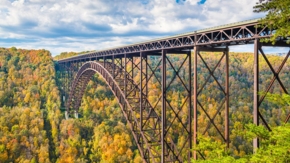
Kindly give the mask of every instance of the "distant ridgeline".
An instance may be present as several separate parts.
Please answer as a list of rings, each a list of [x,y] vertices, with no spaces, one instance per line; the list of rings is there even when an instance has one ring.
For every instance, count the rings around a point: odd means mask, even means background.
[[[83,96],[80,111],[81,118],[65,120],[63,113],[60,111],[61,103],[58,85],[62,82],[59,72],[55,71],[53,59],[49,51],[43,50],[29,50],[17,49],[13,47],[8,49],[0,48],[0,163],[13,162],[57,162],[61,163],[70,162],[142,162],[141,158],[117,101],[103,79],[96,74],[89,83]],[[233,132],[230,135],[231,142],[230,147],[230,154],[238,158],[252,153],[252,141],[243,137],[239,131],[245,129],[245,124],[252,123],[253,81],[253,53],[230,53],[230,127]],[[285,119],[290,109],[289,106],[282,106],[268,102],[264,102],[260,110],[272,127],[284,123],[279,119]],[[222,97],[215,94],[220,92],[212,78],[198,101],[206,105],[210,116],[214,115]],[[270,83],[272,75],[266,63],[261,58],[260,71],[260,82]],[[281,79],[288,89],[290,86],[290,61],[288,61],[280,74]],[[203,57],[210,67],[219,61],[220,53],[209,53]],[[178,99],[184,90],[176,81],[171,84],[177,91],[170,93],[171,99]],[[199,79],[206,79],[209,74],[203,63],[198,63]],[[273,54],[269,59],[275,68],[281,63],[283,58]],[[61,54],[53,58],[56,60],[75,55],[78,53],[71,52]],[[208,126],[202,113],[199,120],[199,128],[203,129]],[[223,126],[223,112],[215,118],[215,122]],[[158,95],[160,90],[156,81],[149,83],[149,87],[155,88]],[[274,93],[282,93],[276,82],[270,92]],[[215,130],[209,130],[208,135],[214,139],[218,136]],[[217,69],[215,73],[224,73],[223,63]],[[182,61],[177,54],[172,59],[176,62]],[[151,64],[158,64],[152,55]],[[157,99],[152,93],[151,101]],[[176,108],[181,101],[176,100]],[[172,78],[173,73],[167,75]],[[179,75],[183,77],[182,70]]]
[[[54,60],[59,60],[60,59],[67,58],[77,55],[77,53],[75,52],[62,52],[62,53],[54,57]]]
[[[60,54],[54,57],[54,60],[58,60],[71,57],[77,55],[79,55],[91,52],[93,51],[84,51],[82,52],[77,52],[79,53],[73,52],[63,52]]]

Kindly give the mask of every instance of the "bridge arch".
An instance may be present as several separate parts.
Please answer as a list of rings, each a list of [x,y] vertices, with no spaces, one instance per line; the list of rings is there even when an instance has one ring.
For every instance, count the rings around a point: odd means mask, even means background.
[[[102,78],[104,78],[106,83],[109,87],[117,99],[122,110],[124,116],[126,120],[130,127],[130,129],[136,143],[142,157],[146,162],[159,162],[160,157],[157,153],[153,153],[152,146],[152,140],[149,140],[147,134],[139,130],[141,128],[138,122],[139,120],[137,116],[139,114],[138,111],[133,109],[130,104],[118,83],[117,82],[109,71],[112,65],[106,63],[107,67],[104,67],[104,64],[99,62],[93,61],[88,61],[82,65],[77,73],[75,78],[73,81],[70,93],[69,92],[69,97],[66,103],[66,117],[67,119],[70,115],[74,115],[77,119],[78,115],[78,110],[81,104],[82,97],[88,83],[94,74],[98,73]],[[157,142],[159,145],[161,143]]]

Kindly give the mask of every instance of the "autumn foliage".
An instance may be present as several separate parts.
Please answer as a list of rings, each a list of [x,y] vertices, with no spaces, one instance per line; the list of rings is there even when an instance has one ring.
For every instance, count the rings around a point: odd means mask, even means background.
[[[61,72],[55,70],[55,63],[49,51],[43,50],[29,50],[17,49],[13,47],[8,49],[0,48],[0,162],[39,162],[43,163],[50,162],[68,163],[73,162],[143,162],[129,128],[117,101],[103,79],[99,75],[94,75],[88,84],[83,96],[78,119],[65,119],[59,91],[62,85]],[[205,141],[215,141],[209,149],[216,147],[215,152],[228,155],[232,158],[243,158],[252,153],[252,143],[250,139],[244,136],[247,129],[246,124],[252,123],[253,67],[253,53],[230,53],[230,131],[230,148],[226,153],[219,150],[219,144],[221,140],[212,124],[205,134]],[[289,106],[270,102],[268,97],[261,105],[261,112],[271,127],[282,125],[289,112]],[[199,100],[204,106],[210,116],[214,115],[223,97],[214,80],[210,79],[205,88],[199,96]],[[167,94],[167,99],[174,108],[180,108],[186,94],[184,89],[178,80],[174,80]],[[161,76],[160,65],[155,75],[149,82],[148,100],[153,104],[162,105],[158,100],[161,91],[159,82]],[[262,84],[259,90],[265,90],[273,75],[264,60],[260,58],[260,78]],[[211,68],[217,63],[222,54],[216,53],[202,53],[203,57]],[[198,83],[200,88],[203,81],[208,77],[209,73],[205,66],[199,60],[198,65]],[[290,65],[288,60],[279,76],[286,87],[290,87],[289,75]],[[174,140],[178,140],[180,147],[186,138],[179,131],[182,125],[174,124],[175,131],[170,131]],[[199,109],[198,124],[200,133],[207,127],[209,120],[203,112]],[[220,83],[224,84],[224,62],[222,62],[214,73],[219,77]],[[283,57],[275,55],[268,55],[270,61],[276,69],[282,61]],[[224,111],[221,111],[214,120],[218,128],[223,129]],[[282,91],[277,80],[269,91],[280,95]],[[185,64],[179,74],[186,82],[189,76],[185,73],[189,66]],[[183,58],[179,55],[173,55],[170,59],[173,63],[181,64]],[[153,56],[147,61],[152,65],[158,66],[160,57]],[[174,71],[169,69],[167,76],[170,80],[174,75]],[[63,53],[61,57],[76,55],[76,53]],[[204,154],[210,157],[216,154],[210,154],[210,150],[205,150]],[[173,112],[168,111],[167,117],[174,117]],[[140,75],[136,74],[134,80],[138,82]],[[186,119],[186,115],[181,115],[182,120]],[[206,143],[203,148],[208,148]],[[186,111],[181,109],[181,113]]]

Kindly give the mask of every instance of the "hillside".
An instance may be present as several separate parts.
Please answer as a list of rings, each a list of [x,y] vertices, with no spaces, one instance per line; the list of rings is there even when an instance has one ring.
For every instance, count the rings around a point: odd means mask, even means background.
[[[57,137],[54,135],[58,133],[58,126],[61,116],[59,109],[60,104],[58,88],[55,83],[55,74],[53,61],[50,52],[45,50],[25,50],[13,48],[8,49],[0,48],[0,60],[1,64],[0,75],[0,158],[1,162],[50,162],[52,156],[54,151],[49,152],[50,150],[54,150],[54,148],[58,142]]]

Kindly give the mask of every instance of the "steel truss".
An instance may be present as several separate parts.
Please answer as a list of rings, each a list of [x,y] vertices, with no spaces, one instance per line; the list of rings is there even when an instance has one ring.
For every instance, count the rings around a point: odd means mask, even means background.
[[[77,61],[79,62],[73,61],[75,62],[68,62],[64,64],[60,64],[60,81],[62,86],[60,90],[60,92],[62,100],[62,104],[64,104],[66,99],[67,99],[71,90],[71,85],[74,78],[74,77],[78,71],[79,68],[82,63],[83,62]]]
[[[259,125],[260,125],[260,121],[261,119],[263,125],[270,131],[271,131],[271,127],[269,125],[267,121],[261,113],[260,111],[260,107],[268,93],[269,93],[271,88],[272,88],[275,81],[278,81],[279,85],[284,94],[289,94],[288,90],[286,88],[281,80],[279,76],[280,73],[287,61],[290,55],[290,49],[280,65],[276,71],[265,54],[262,48],[264,46],[270,46],[272,45],[260,43],[259,39],[256,39],[254,43],[254,95],[253,118],[254,124]],[[262,91],[262,95],[261,96],[259,87],[264,83],[260,83],[259,78],[259,63],[260,63],[259,59],[259,55],[262,55],[263,58],[266,62],[270,69],[273,76],[270,83],[267,87],[265,91]],[[254,152],[259,146],[259,141],[256,137],[253,141]],[[279,44],[278,42],[277,46],[288,47],[289,47],[289,45],[283,44]],[[290,117],[290,112],[287,117],[284,121],[286,123],[289,121]]]
[[[198,143],[198,134],[205,135],[208,131],[211,125],[215,128],[220,137],[221,137],[222,141],[226,143],[227,147],[229,147],[229,52],[228,48],[203,48],[197,46],[194,50],[194,85],[193,83],[194,89],[194,108],[193,112],[194,118],[194,122],[193,131],[194,129],[193,143],[195,147]],[[208,112],[208,107],[204,104],[202,104],[199,98],[202,94],[202,91],[206,89],[206,86],[211,78],[212,78],[218,87],[219,91],[221,91],[223,96],[215,113],[211,116]],[[204,51],[209,52],[221,52],[222,55],[218,62],[215,64],[213,68],[210,68],[208,64],[202,56],[200,52]],[[197,62],[202,62],[208,71],[210,75],[205,79],[204,83],[198,84],[199,79],[198,78],[198,67]],[[217,78],[218,78],[215,74],[216,69],[220,66],[223,59],[225,62],[224,76],[225,80],[223,87],[222,84]],[[198,119],[200,114],[204,114],[208,121],[207,125],[204,130],[198,130]],[[214,120],[218,114],[222,112],[224,109],[224,122],[223,133],[221,127],[216,124]],[[201,158],[206,159],[202,152],[203,151],[194,151],[194,159],[198,159],[197,158],[199,154]]]
[[[229,137],[230,132],[229,127],[229,59],[228,48],[216,48],[216,46],[200,46],[196,45],[194,48],[194,58],[192,58],[190,49],[167,49],[151,52],[125,53],[100,57],[96,56],[82,60],[72,60],[68,62],[60,62],[64,84],[64,94],[69,92],[68,99],[66,103],[67,112],[66,117],[73,116],[78,117],[78,110],[81,104],[82,96],[89,81],[94,74],[98,73],[103,77],[118,100],[144,162],[189,162],[192,157],[195,159],[200,158],[207,159],[202,151],[192,151],[190,150],[198,144],[198,136],[209,135],[209,130],[215,130],[219,135],[219,139],[225,143],[228,147],[230,142]],[[253,111],[254,123],[259,125],[259,119],[270,130],[266,120],[260,112],[259,108],[267,94],[273,86],[273,82],[277,81],[285,93],[289,93],[279,77],[281,71],[290,55],[290,50],[279,68],[276,71],[272,66],[263,51],[262,46],[267,46],[267,44],[261,44],[257,38],[255,41],[254,88],[254,107]],[[209,85],[209,81],[213,81],[217,87],[220,98],[219,105],[214,113],[209,113],[209,107],[203,103],[200,99]],[[259,58],[259,53],[264,58],[273,74],[273,78],[263,95],[259,94]],[[206,60],[201,52],[217,52],[221,54],[220,58],[216,64],[210,65]],[[208,71],[209,76],[203,80],[198,79],[198,62],[202,63]],[[202,115],[207,121],[206,126],[198,126],[198,120]],[[219,125],[214,121],[222,114],[223,125]],[[176,93],[176,88],[184,90],[173,99],[172,98],[173,93]],[[178,54],[181,59],[177,62],[172,54]],[[254,147],[257,148],[259,144],[258,140],[254,139]],[[223,72],[222,75],[217,73],[218,70]],[[285,121],[289,121],[290,113]],[[222,71],[219,66],[224,64]],[[283,44],[276,44],[280,46],[286,46]],[[153,80],[156,85],[152,86]],[[154,99],[150,98],[154,95]]]
[[[179,64],[174,59],[174,64],[170,56],[170,51],[163,50],[161,58],[162,70],[162,82],[162,93],[161,97],[162,99],[162,109],[161,113],[162,129],[161,141],[162,151],[163,154],[161,158],[161,162],[179,162],[190,161],[191,156],[192,140],[192,113],[191,109],[192,105],[192,99],[191,94],[192,90],[191,75],[191,51],[179,52],[176,53],[183,56],[182,60]],[[185,90],[183,94],[179,94],[178,99],[172,99],[172,92],[176,92],[175,87],[177,86],[172,83],[178,83],[181,88]],[[174,72],[172,76],[168,76],[168,71]],[[177,100],[178,104],[174,106],[174,102]],[[177,139],[183,136],[183,140]],[[184,70],[182,75],[182,70]]]
[[[162,50],[178,49],[187,48],[191,48],[194,46],[220,46],[221,44],[226,45],[233,45],[246,44],[253,43],[254,39],[259,38],[267,38],[271,36],[274,31],[266,27],[263,28],[257,27],[258,23],[258,19],[253,21],[243,22],[236,24],[230,24],[226,25],[187,33],[170,37],[153,40],[141,43],[135,44],[98,51],[90,52],[90,53],[61,60],[58,62],[64,62],[83,59],[98,57],[117,55],[130,54],[134,54],[142,52],[154,52]]]

